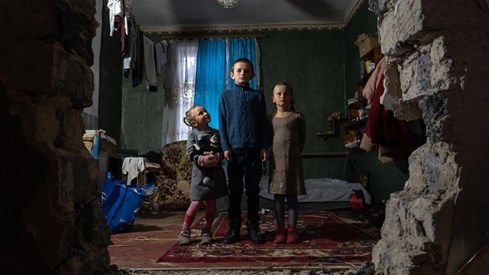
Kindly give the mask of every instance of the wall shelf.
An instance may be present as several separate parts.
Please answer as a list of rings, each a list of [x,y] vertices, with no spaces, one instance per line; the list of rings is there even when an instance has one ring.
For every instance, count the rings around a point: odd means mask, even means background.
[[[359,109],[363,108],[368,105],[366,104],[368,103],[366,98],[362,96],[355,101],[348,104],[348,109]]]
[[[329,130],[323,132],[319,132],[315,134],[317,135],[315,136],[322,137],[325,139],[331,137],[338,137],[340,133],[340,123],[339,118],[334,118],[331,120],[329,120],[330,128]]]
[[[365,126],[367,119],[368,118],[361,118],[363,119],[354,120],[350,121],[346,123],[345,123],[344,127],[347,128],[353,129]]]

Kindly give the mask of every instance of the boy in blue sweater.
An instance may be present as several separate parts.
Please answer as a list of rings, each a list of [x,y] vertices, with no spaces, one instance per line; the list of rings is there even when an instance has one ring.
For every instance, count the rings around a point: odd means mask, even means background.
[[[253,65],[249,59],[239,58],[233,63],[231,77],[235,82],[235,87],[223,91],[219,99],[219,130],[224,157],[228,163],[227,169],[229,182],[228,182],[230,206],[228,210],[229,230],[224,239],[224,243],[230,244],[240,241],[241,215],[241,200],[244,187],[247,197],[247,227],[250,240],[254,243],[262,243],[263,240],[259,230],[259,185],[262,174],[262,162],[266,161],[268,157],[269,140],[267,136],[267,130],[268,124],[264,92],[250,88],[249,81],[255,76]]]

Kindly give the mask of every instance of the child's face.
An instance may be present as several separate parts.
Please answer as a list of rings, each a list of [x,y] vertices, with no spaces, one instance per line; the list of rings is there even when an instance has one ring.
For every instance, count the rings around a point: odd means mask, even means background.
[[[287,109],[291,106],[290,105],[293,100],[293,96],[291,92],[286,85],[278,85],[274,87],[272,95],[272,102],[276,104],[278,107],[282,107],[283,109]]]
[[[247,63],[243,62],[239,62],[235,64],[234,63],[233,70],[231,73],[231,77],[235,82],[236,84],[243,85],[247,84],[254,76],[251,65]]]
[[[212,120],[211,119],[210,115],[205,108],[199,106],[199,107],[194,108],[192,111],[192,115],[194,119],[191,123],[192,126],[196,128],[204,128],[208,127],[208,123]]]

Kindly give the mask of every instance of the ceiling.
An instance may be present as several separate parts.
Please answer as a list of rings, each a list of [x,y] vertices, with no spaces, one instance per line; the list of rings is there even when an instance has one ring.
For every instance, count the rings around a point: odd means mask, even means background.
[[[321,29],[342,28],[363,0],[240,0],[239,5],[233,8],[225,8],[215,0],[132,0],[132,12],[138,25],[146,32],[165,32],[170,33],[174,32],[197,31],[201,30],[208,31],[250,31],[264,29],[272,30],[277,29]]]

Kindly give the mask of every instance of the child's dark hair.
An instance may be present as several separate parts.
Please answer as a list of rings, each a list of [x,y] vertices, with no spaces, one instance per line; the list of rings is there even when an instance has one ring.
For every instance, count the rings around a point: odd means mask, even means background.
[[[280,83],[276,83],[273,87],[272,89],[272,93],[273,95],[273,90],[274,90],[276,86],[283,86],[287,87],[287,88],[290,92],[292,96],[293,94],[293,89],[291,85],[286,82],[278,82]],[[295,100],[291,101],[290,106],[291,110],[295,111],[295,107],[294,106],[295,101],[293,101]]]
[[[191,124],[191,123],[195,118],[192,114],[192,112],[195,108],[200,107],[204,107],[201,105],[195,105],[191,107],[185,112],[185,117],[183,119],[184,124],[190,127],[194,127]]]
[[[237,63],[242,62],[247,64],[250,65],[252,71],[254,74],[254,66],[253,64],[249,59],[245,58],[239,58],[235,60],[232,65],[232,69],[234,70],[234,65]]]

